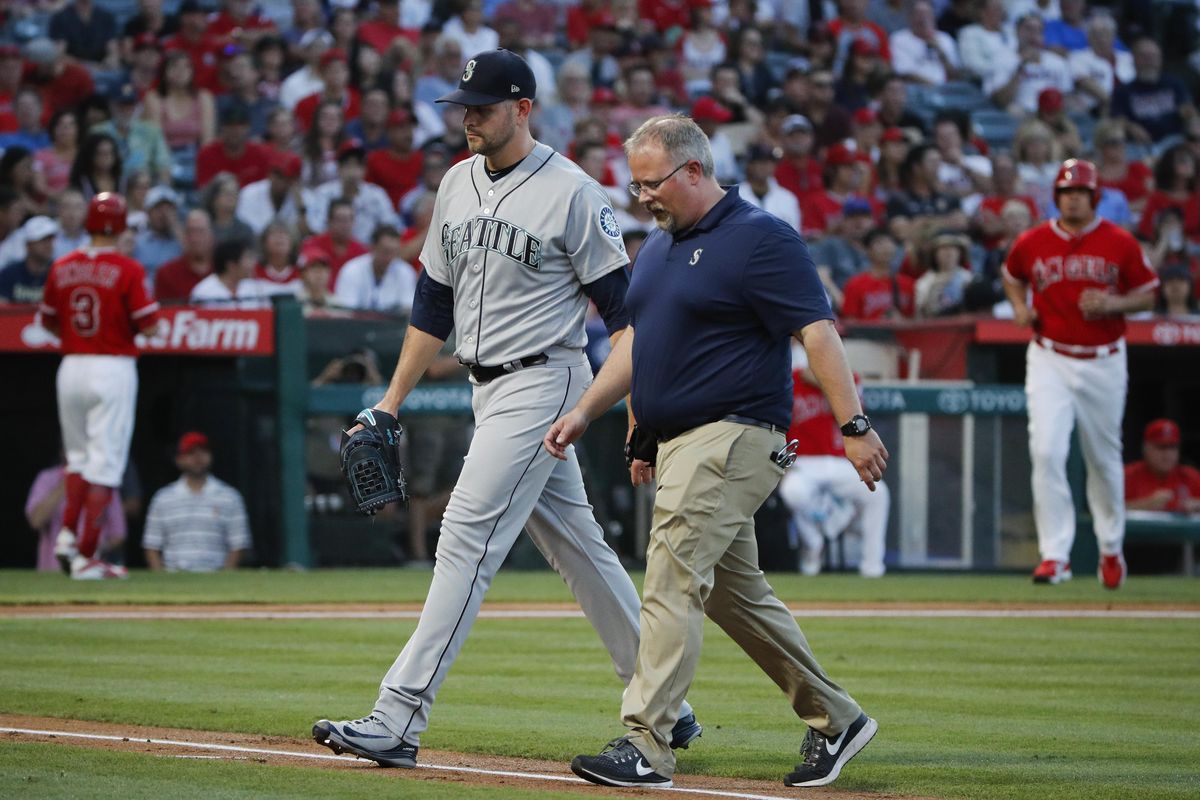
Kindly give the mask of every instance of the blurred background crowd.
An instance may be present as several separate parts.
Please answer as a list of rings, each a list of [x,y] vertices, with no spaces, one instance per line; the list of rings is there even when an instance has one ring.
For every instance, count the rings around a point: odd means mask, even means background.
[[[404,313],[408,309],[435,191],[448,166],[467,156],[460,107],[433,102],[454,87],[472,54],[501,45],[525,55],[538,79],[534,135],[568,156],[608,189],[632,252],[653,223],[623,188],[630,176],[619,143],[646,117],[670,111],[688,113],[711,135],[718,177],[804,233],[835,306],[844,318],[926,317],[968,312],[1006,314],[999,275],[1006,249],[1020,232],[1054,213],[1051,185],[1060,161],[1073,155],[1096,161],[1104,190],[1099,214],[1136,233],[1163,280],[1159,312],[1185,315],[1195,310],[1200,224],[1200,122],[1192,99],[1200,71],[1195,0],[1085,2],[1081,0],[595,0],[117,0],[8,0],[0,15],[0,300],[36,303],[49,261],[87,240],[80,226],[86,200],[96,191],[121,190],[130,202],[130,230],[124,245],[143,265],[160,301],[262,304],[275,292],[297,293],[310,309],[364,309]]]

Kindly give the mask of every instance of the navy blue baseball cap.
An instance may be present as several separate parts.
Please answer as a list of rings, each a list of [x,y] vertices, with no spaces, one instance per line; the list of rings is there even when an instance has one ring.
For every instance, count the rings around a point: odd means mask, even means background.
[[[457,90],[437,99],[437,103],[452,103],[467,106],[485,106],[508,100],[525,98],[534,99],[536,94],[536,83],[532,70],[522,57],[511,51],[501,48],[478,54],[470,59],[466,64]]]

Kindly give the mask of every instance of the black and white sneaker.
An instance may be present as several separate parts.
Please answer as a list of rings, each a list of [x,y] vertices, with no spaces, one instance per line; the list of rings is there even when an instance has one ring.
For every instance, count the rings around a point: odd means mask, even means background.
[[[672,729],[672,734],[669,746],[673,749],[687,749],[692,742],[701,736],[703,729],[698,722],[694,713],[690,713],[686,716],[678,719]]]
[[[338,754],[348,752],[360,757],[372,760],[384,767],[415,768],[418,746],[402,741],[375,716],[371,716],[353,721],[339,721],[321,720],[314,724],[312,731],[314,740]]]
[[[611,741],[597,756],[578,755],[571,761],[571,769],[577,776],[595,784],[619,787],[672,788],[672,780],[655,772],[646,761],[642,753],[625,737]]]
[[[843,766],[871,740],[878,730],[878,723],[863,712],[852,724],[835,737],[827,737],[811,727],[801,747],[801,763],[783,780],[786,787],[812,787],[830,784],[838,777]]]

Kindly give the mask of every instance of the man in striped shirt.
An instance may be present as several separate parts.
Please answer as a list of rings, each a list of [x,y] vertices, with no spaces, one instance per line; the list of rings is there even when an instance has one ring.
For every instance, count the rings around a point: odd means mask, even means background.
[[[252,545],[243,498],[236,489],[211,475],[209,471],[212,458],[207,436],[198,432],[187,432],[180,438],[175,461],[182,474],[179,479],[156,492],[150,503],[143,539],[147,563],[151,570],[205,572],[236,568],[243,554]]]

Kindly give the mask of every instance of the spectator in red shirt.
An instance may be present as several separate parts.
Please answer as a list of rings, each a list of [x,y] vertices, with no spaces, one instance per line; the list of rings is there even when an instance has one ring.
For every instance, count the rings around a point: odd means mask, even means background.
[[[1018,176],[1016,164],[1011,155],[1006,152],[999,152],[991,157],[992,171],[991,179],[992,191],[984,197],[975,216],[975,221],[982,234],[982,243],[985,249],[990,250],[996,249],[1004,239],[1006,232],[1004,223],[1001,217],[1005,205],[1011,200],[1019,201],[1028,207],[1031,220],[1037,221],[1038,215],[1037,203],[1032,196],[1018,192]]]
[[[334,286],[338,272],[345,263],[353,258],[368,252],[369,248],[353,238],[354,218],[353,202],[339,197],[329,203],[326,232],[318,235],[311,236],[303,242],[302,250],[313,245],[329,254],[331,267],[329,283],[330,289]]]
[[[876,222],[883,214],[878,202],[866,197],[868,168],[844,145],[839,143],[829,148],[825,158],[824,180],[826,191],[810,193],[802,206],[802,229],[807,236],[818,237],[830,232],[841,219],[844,205],[852,198],[863,198],[869,205]]]
[[[650,22],[659,33],[666,33],[672,29],[684,30],[690,25],[691,6],[707,4],[707,0],[639,0],[639,17]]]
[[[340,48],[334,47],[324,52],[320,58],[320,72],[324,85],[324,89],[301,100],[295,108],[295,115],[301,129],[306,131],[311,126],[315,111],[322,102],[333,102],[338,103],[343,112],[344,120],[349,121],[358,118],[360,101],[357,90],[349,86],[349,69],[346,52]]]
[[[217,54],[220,48],[220,43],[213,40],[207,33],[208,19],[206,12],[196,0],[184,0],[178,10],[179,28],[178,32],[162,41],[163,52],[180,51],[186,53],[189,57],[193,66],[195,86],[211,91],[216,89],[217,81]]]
[[[234,103],[226,107],[221,116],[217,139],[202,148],[197,155],[196,166],[196,184],[199,189],[205,186],[219,173],[226,172],[236,176],[240,187],[267,177],[272,159],[270,150],[264,145],[250,141],[250,111],[244,104]]]
[[[837,44],[838,61],[842,60],[854,42],[862,41],[874,48],[886,62],[891,63],[891,57],[888,34],[882,27],[866,18],[869,0],[839,0],[840,15],[829,23],[829,31],[835,37]]]
[[[17,45],[9,44],[0,44],[0,134],[17,130],[17,121],[15,117],[13,104],[18,90],[21,84],[24,67],[20,49]]]
[[[51,115],[60,110],[70,109],[94,94],[95,86],[90,72],[85,67],[65,59],[60,55],[58,47],[51,39],[39,38],[26,43],[24,50],[26,62],[23,69],[22,83],[34,87],[42,94],[43,124],[47,124]]]
[[[572,5],[567,9],[566,26],[566,32],[569,45],[573,48],[582,48],[588,43],[589,32],[607,23],[611,24],[611,15],[604,0],[582,0],[577,4]]]
[[[864,241],[869,262],[867,270],[849,278],[843,289],[842,318],[867,321],[911,317],[914,312],[914,280],[906,275],[893,273],[892,267],[898,248],[896,240],[885,228],[877,228],[868,233]]]
[[[1119,190],[1124,193],[1134,214],[1140,214],[1153,187],[1153,175],[1148,165],[1140,160],[1129,160],[1126,153],[1127,137],[1123,119],[1111,118],[1098,123],[1093,135],[1100,186]]]
[[[824,188],[821,165],[817,159],[813,157],[815,140],[813,126],[807,118],[797,113],[786,117],[781,125],[783,156],[776,168],[775,177],[781,186],[793,192],[803,207],[810,194],[822,192]]]
[[[1137,232],[1142,239],[1149,240],[1153,238],[1156,219],[1159,213],[1167,208],[1178,208],[1183,217],[1185,235],[1191,242],[1200,242],[1200,172],[1197,168],[1197,158],[1187,143],[1181,143],[1170,148],[1160,156],[1154,170],[1156,190],[1150,194],[1142,213]]]
[[[154,295],[161,302],[186,302],[195,286],[212,272],[214,238],[211,220],[207,211],[195,209],[187,214],[184,225],[183,252],[179,258],[164,263],[156,273],[154,281]]]
[[[391,57],[398,62],[406,61],[415,50],[415,46],[419,43],[420,31],[403,27],[400,23],[400,0],[381,0],[377,4],[377,13],[374,18],[363,21],[358,28],[358,38],[360,42],[372,48],[386,58]]]
[[[237,45],[244,49],[251,49],[260,37],[275,32],[275,25],[270,19],[257,13],[253,0],[224,0],[222,10],[211,18],[207,26],[206,33],[218,46]]]
[[[387,130],[388,148],[374,151],[368,154],[366,162],[366,181],[381,186],[387,193],[394,207],[403,195],[415,187],[420,179],[423,163],[423,153],[413,148],[415,120],[410,110],[403,107],[393,109],[388,118]]]
[[[1178,425],[1170,419],[1156,419],[1146,426],[1143,438],[1143,459],[1125,466],[1125,502],[1128,510],[1162,511],[1192,514],[1200,514],[1200,470],[1180,464],[1181,431]]]

